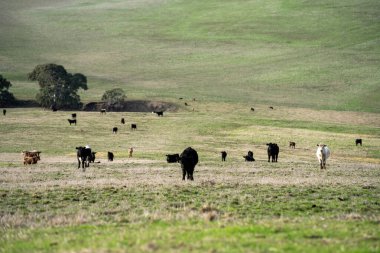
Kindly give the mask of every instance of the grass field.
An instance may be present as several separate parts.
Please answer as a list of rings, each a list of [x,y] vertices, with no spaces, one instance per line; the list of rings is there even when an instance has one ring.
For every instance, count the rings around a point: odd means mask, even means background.
[[[53,112],[39,108],[7,108],[7,115],[0,118],[0,252],[269,252],[380,252],[380,77],[379,66],[380,2],[373,0],[315,1],[271,0],[199,1],[168,0],[114,1],[92,0],[21,0],[17,1],[0,1],[0,73],[13,84],[10,91],[21,100],[34,99],[39,87],[25,77],[37,65],[51,62],[64,65],[71,73],[81,72],[88,77],[89,90],[80,93],[83,102],[98,101],[105,90],[118,87],[123,88],[129,99],[165,101],[176,104],[177,110],[167,111],[162,118],[146,112],[109,112],[105,115],[95,112],[77,111],[78,125],[70,126],[66,119],[71,118],[71,111]],[[165,154],[179,153],[189,145],[197,150],[200,158],[194,174],[195,182],[181,181],[180,164],[166,164]],[[87,144],[96,152],[96,162],[84,172],[77,169],[75,147]],[[321,171],[315,157],[317,143],[327,143],[332,152],[325,171]],[[23,166],[21,150],[42,150],[41,161],[35,165]],[[279,163],[267,163],[266,145],[270,141],[280,145]],[[244,162],[243,156],[252,149],[256,162]],[[115,162],[107,162],[107,150],[115,154]],[[221,162],[220,153],[223,149],[228,152],[227,161]],[[128,158],[128,147],[134,147],[134,158]],[[355,146],[355,138],[363,138],[363,146]],[[295,150],[288,148],[289,140],[297,142]],[[130,131],[130,123],[137,123],[137,131]],[[111,134],[114,126],[120,127],[118,134]],[[126,125],[121,125],[120,117],[125,117]]]

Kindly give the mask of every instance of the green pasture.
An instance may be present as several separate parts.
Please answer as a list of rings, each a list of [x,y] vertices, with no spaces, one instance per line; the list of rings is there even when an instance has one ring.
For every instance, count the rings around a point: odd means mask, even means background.
[[[0,31],[0,72],[14,84],[12,90],[18,98],[33,98],[37,88],[36,84],[27,82],[26,75],[38,64],[51,63],[62,64],[71,72],[79,72],[88,76],[90,90],[81,94],[84,101],[98,100],[106,89],[119,87],[124,89],[130,98],[196,98],[209,101],[241,102],[325,109],[379,112],[379,24],[380,3],[374,0],[314,1],[273,0],[269,1],[247,1],[169,1],[153,0],[131,1],[36,1],[1,1],[0,6],[2,11]]]

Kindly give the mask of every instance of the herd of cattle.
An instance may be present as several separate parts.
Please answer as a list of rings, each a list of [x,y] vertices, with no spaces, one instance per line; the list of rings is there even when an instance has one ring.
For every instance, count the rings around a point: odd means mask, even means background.
[[[180,163],[182,170],[182,179],[194,180],[193,174],[195,166],[196,166],[199,160],[197,151],[190,147],[188,147],[180,154],[166,154],[166,161],[169,163]],[[85,147],[76,147],[77,152],[78,170],[81,166],[84,172],[87,166],[88,168],[90,163],[95,161],[95,154],[97,153],[92,151],[90,146],[86,145]],[[316,154],[321,169],[326,169],[326,162],[330,155],[330,151],[326,144],[318,144]],[[24,165],[31,164],[36,164],[40,159],[40,151],[34,150],[32,151],[22,151]],[[267,143],[267,148],[268,162],[278,162],[279,146],[275,143]],[[252,151],[248,151],[247,155],[243,156],[246,162],[251,162],[255,161]],[[76,117],[76,113],[73,113],[68,121],[70,125],[77,123]],[[108,161],[114,161],[114,155],[112,152],[108,152],[107,155]],[[227,152],[222,150],[221,155],[222,161],[226,161]],[[362,146],[362,139],[356,139],[354,144]],[[296,143],[292,141],[289,142],[289,147],[295,149]],[[159,116],[163,117],[163,111],[152,111]],[[133,151],[132,147],[128,149],[129,157],[132,157]],[[133,130],[137,129],[137,124],[131,124],[131,129]],[[116,134],[119,128],[115,127],[111,130]],[[105,114],[107,110],[101,109],[101,114]],[[122,118],[120,123],[125,124],[124,118]],[[5,117],[6,111],[4,108],[3,114]],[[255,109],[251,108],[252,112]]]

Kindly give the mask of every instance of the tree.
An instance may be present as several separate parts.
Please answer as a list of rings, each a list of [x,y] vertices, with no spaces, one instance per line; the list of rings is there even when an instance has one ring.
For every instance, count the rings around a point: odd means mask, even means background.
[[[40,91],[36,96],[37,101],[44,107],[48,108],[52,107],[64,109],[77,109],[81,107],[80,97],[77,93],[80,88],[87,90],[87,77],[80,73],[71,74],[67,72],[63,66],[54,64],[45,64],[41,65],[37,65],[32,72],[28,74],[28,80],[37,81],[40,87]]]
[[[114,88],[116,89],[109,90],[104,93],[101,99],[106,105],[108,109],[112,109],[116,110],[121,109],[124,107],[124,103],[126,96],[124,91],[120,88]]]
[[[0,106],[8,106],[13,104],[17,101],[16,100],[12,93],[11,94],[8,90],[12,85],[10,82],[1,75],[0,76]]]

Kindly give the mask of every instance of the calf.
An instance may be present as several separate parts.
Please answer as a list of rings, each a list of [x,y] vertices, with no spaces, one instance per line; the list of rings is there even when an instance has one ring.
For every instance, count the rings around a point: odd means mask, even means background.
[[[192,181],[194,180],[193,175],[194,169],[196,165],[198,162],[198,155],[196,151],[190,147],[188,147],[181,153],[180,157],[180,161],[183,174],[182,179],[184,181],[187,174],[187,180],[191,180]]]
[[[250,162],[255,161],[254,157],[253,156],[253,152],[252,151],[248,151],[247,155],[242,157],[244,157],[246,159],[244,160]]]
[[[362,145],[362,139],[356,139],[355,141],[356,147],[359,143],[361,147]]]
[[[133,153],[133,147],[131,147],[128,149],[129,157],[130,158],[131,158]]]
[[[170,163],[175,163],[179,162],[180,158],[179,154],[167,154],[166,157],[167,162]]]
[[[318,144],[317,147],[316,155],[320,165],[320,169],[326,169],[326,162],[330,155],[330,151],[327,145],[322,144]]]
[[[265,145],[269,146],[268,147],[267,151],[268,157],[268,162],[270,162],[270,158],[272,158],[272,162],[277,162],[279,152],[279,148],[277,144],[275,143],[269,143]]]
[[[68,119],[69,124],[72,125],[70,124],[75,124],[76,126],[77,120],[75,119]]]
[[[131,124],[131,130],[136,130],[137,128],[137,124]]]
[[[289,147],[295,149],[296,144],[297,143],[293,142],[290,141],[289,143]]]
[[[81,147],[83,146],[77,147],[76,146],[77,151],[78,169],[80,168],[80,165],[82,165],[82,169],[84,173],[85,169],[85,167],[89,167],[89,165],[90,159],[92,155],[91,149],[88,145],[85,147]]]
[[[94,163],[95,161],[96,156],[95,158],[95,156],[96,152],[91,152],[91,154],[89,158],[89,163]]]
[[[227,153],[226,151],[222,151],[221,153],[222,161],[226,161]]]
[[[102,114],[106,114],[106,109],[101,109],[100,112]]]
[[[114,154],[113,153],[108,151],[107,158],[108,156],[108,161],[113,161],[114,157]]]
[[[33,156],[35,157],[28,156],[26,157],[24,157],[24,165],[31,164],[37,164],[37,161],[40,160],[39,157]]]
[[[159,116],[163,117],[163,111],[154,111],[151,113],[156,113],[158,117]]]
[[[117,127],[113,127],[112,131],[115,135],[117,133],[118,129]]]

